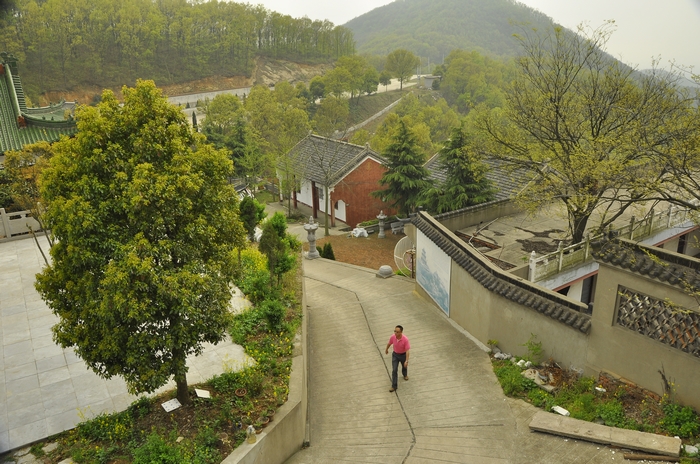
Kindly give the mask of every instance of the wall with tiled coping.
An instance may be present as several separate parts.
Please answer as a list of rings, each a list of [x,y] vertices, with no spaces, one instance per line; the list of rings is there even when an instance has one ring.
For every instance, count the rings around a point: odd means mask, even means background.
[[[595,309],[592,316],[587,314],[585,305],[505,272],[469,249],[457,236],[429,215],[420,212],[405,232],[419,245],[426,239],[431,241],[450,258],[449,317],[483,343],[495,338],[502,350],[518,355],[528,354],[524,344],[534,334],[542,345],[544,359],[551,357],[562,366],[579,368],[587,375],[596,375],[602,371],[617,375],[659,394],[663,394],[660,371],[664,370],[667,377],[675,382],[676,398],[682,403],[700,409],[700,397],[697,393],[697,386],[700,382],[700,357],[631,330],[618,321],[619,286],[645,293],[661,301],[669,300],[697,314],[698,302],[684,291],[681,284],[676,285],[664,280],[673,270],[661,263],[657,274],[642,275],[620,255],[603,259],[595,296]],[[688,266],[692,261],[695,279],[700,273],[700,260],[664,250],[655,250],[656,254],[664,254],[663,261]],[[689,318],[686,329],[694,332],[683,339],[694,343],[700,333],[694,318]],[[416,282],[416,291],[430,299],[431,295]],[[640,251],[637,261],[656,262]],[[700,288],[700,277],[691,283]],[[644,265],[641,272],[648,271],[649,265]],[[417,249],[416,257],[421,255],[422,249]]]

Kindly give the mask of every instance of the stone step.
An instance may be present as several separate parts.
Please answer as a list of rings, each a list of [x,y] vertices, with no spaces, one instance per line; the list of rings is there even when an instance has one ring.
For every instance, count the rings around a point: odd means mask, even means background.
[[[602,444],[618,446],[624,448],[668,456],[679,457],[681,447],[681,440],[677,438],[630,430],[615,428],[589,422],[542,411],[534,415],[529,425],[531,430],[553,434]]]

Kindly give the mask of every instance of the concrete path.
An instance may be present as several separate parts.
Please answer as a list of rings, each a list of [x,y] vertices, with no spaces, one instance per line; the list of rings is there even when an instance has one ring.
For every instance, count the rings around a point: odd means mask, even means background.
[[[413,293],[413,281],[398,277],[379,279],[372,270],[321,259],[304,262],[309,324],[309,387],[310,447],[297,453],[288,460],[288,464],[303,464],[339,462],[368,463],[611,463],[623,461],[621,454],[603,446],[528,431],[528,422],[538,410],[523,401],[509,399],[504,396],[492,370],[488,355],[450,322],[436,307]],[[384,355],[384,348],[396,324],[402,324],[412,346],[409,369],[409,382],[400,378],[398,392],[390,393],[391,356]]]
[[[102,413],[123,410],[137,398],[127,393],[125,382],[120,378],[105,380],[88,370],[72,349],[63,349],[53,343],[51,328],[57,321],[34,288],[35,275],[42,269],[44,262],[34,240],[29,238],[0,243],[0,454],[74,427],[80,421]],[[192,384],[202,382],[223,371],[224,367],[237,368],[251,362],[241,347],[228,340],[215,346],[209,345],[201,356],[188,359],[188,382]],[[245,300],[238,295],[231,303],[237,306],[246,305]],[[48,256],[48,245],[44,236],[38,238]],[[173,389],[175,385],[171,383],[159,391]]]

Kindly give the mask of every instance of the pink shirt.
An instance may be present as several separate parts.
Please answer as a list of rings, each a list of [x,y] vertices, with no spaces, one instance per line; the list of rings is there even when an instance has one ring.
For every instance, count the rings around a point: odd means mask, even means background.
[[[408,339],[406,335],[402,335],[401,339],[397,339],[396,335],[392,334],[389,341],[389,345],[393,345],[393,350],[398,354],[402,354],[410,349],[410,344]]]

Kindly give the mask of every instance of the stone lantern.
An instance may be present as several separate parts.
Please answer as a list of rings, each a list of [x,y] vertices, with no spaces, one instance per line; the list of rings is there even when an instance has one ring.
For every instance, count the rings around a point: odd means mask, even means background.
[[[313,217],[314,216],[310,216],[309,223],[304,225],[304,228],[307,232],[307,240],[309,244],[309,251],[306,256],[307,259],[315,259],[320,257],[320,256],[316,247],[316,238],[315,233],[318,228],[318,224],[314,222]]]
[[[387,217],[388,216],[383,213],[383,210],[380,210],[380,214],[377,217],[379,221],[378,226],[378,238],[386,238],[385,232],[384,231],[384,227],[385,223],[384,222]]]

